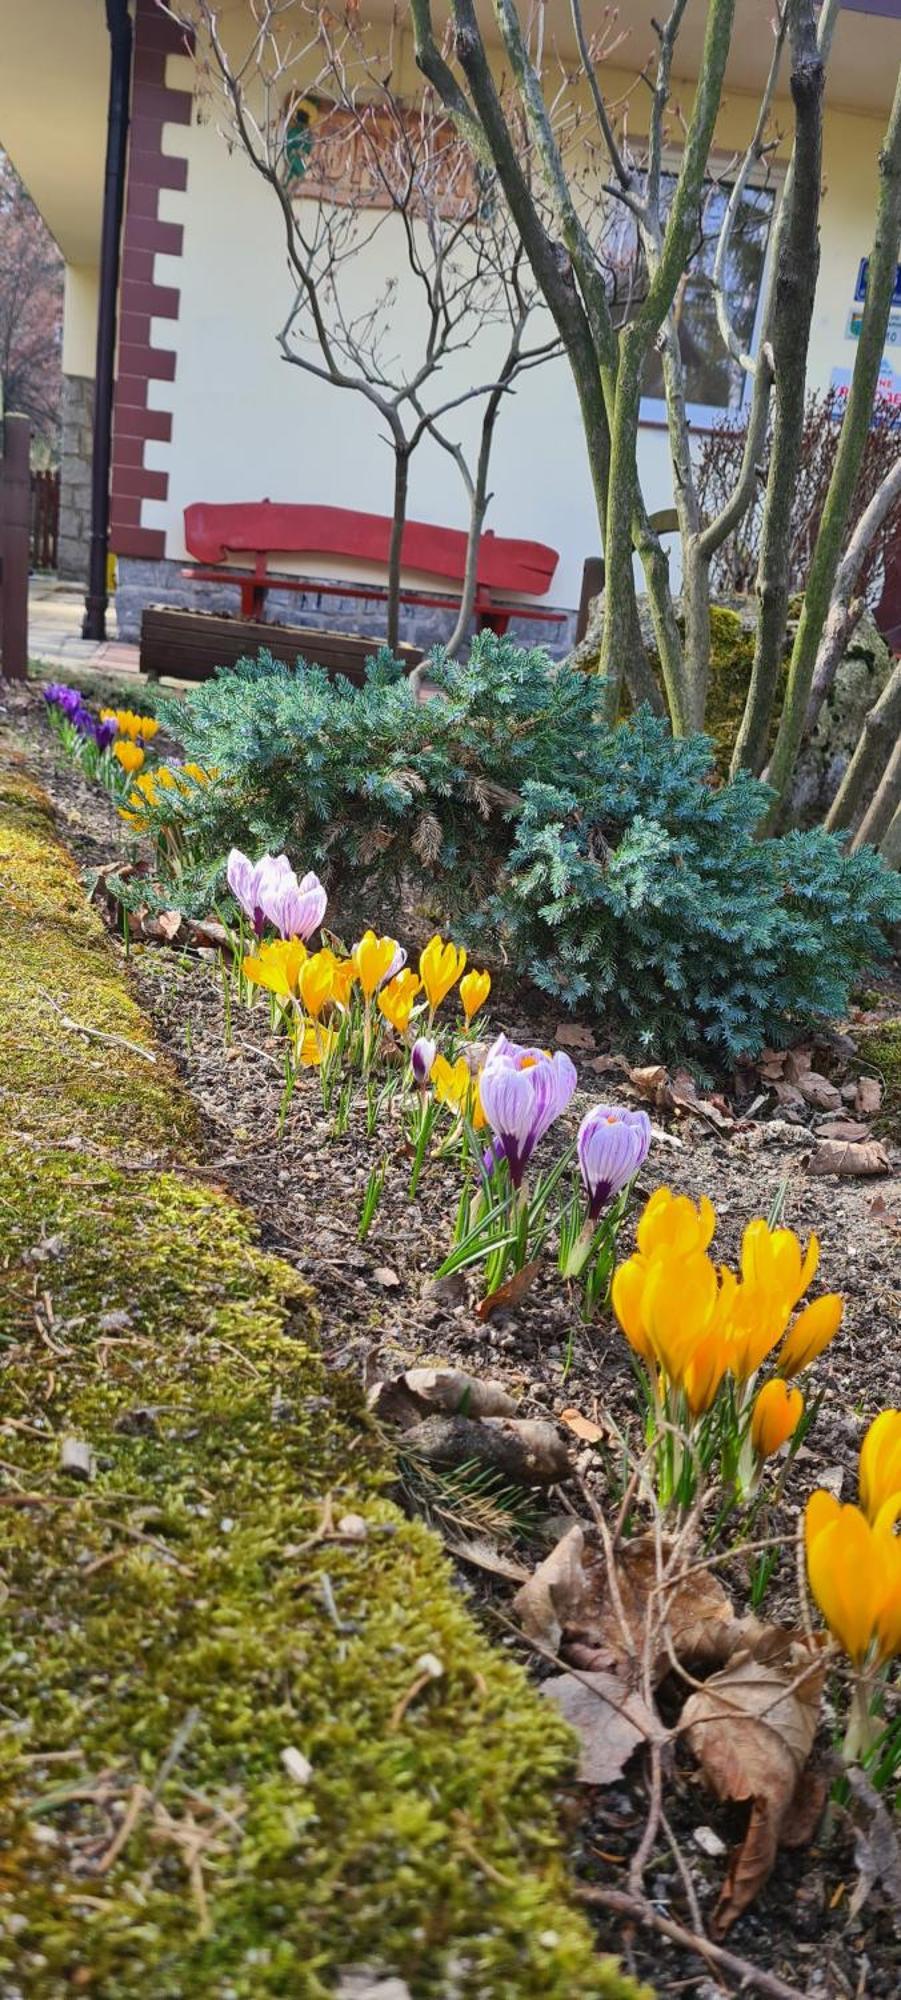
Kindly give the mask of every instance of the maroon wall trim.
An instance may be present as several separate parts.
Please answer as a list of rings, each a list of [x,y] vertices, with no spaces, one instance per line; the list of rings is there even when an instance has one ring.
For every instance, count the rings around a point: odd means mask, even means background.
[[[114,411],[111,487],[111,548],[118,554],[156,559],[165,556],[165,533],[141,526],[142,501],[168,497],[168,473],[145,467],[145,446],[148,439],[171,442],[172,414],[149,407],[149,383],[154,380],[175,380],[176,354],[172,349],[151,346],[151,318],[178,319],[180,304],[179,288],[154,283],[154,254],[182,255],[182,226],[159,219],[159,197],[162,190],[187,188],[187,162],[162,152],[163,123],[190,124],[193,94],[166,87],[166,57],[186,51],[185,34],[159,10],[156,0],[137,0],[134,29],[134,60],[127,188],[123,232],[118,359]]]

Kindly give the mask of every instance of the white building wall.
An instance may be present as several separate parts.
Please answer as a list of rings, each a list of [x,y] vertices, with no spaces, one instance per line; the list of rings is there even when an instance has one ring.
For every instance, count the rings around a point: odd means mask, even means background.
[[[184,558],[182,511],[191,501],[273,499],[328,503],[391,513],[392,460],[379,417],[359,398],[314,380],[282,360],[275,338],[293,298],[279,214],[271,193],[240,154],[230,151],[213,123],[167,128],[166,149],[189,155],[188,192],[161,196],[161,216],[185,224],[184,249],[178,260],[157,256],[155,282],[180,287],[180,318],[154,326],[151,337],[178,350],[175,381],[150,383],[150,403],[173,411],[172,444],[147,444],[146,464],[169,472],[168,498],[143,503],[142,525],[165,529],[167,557]],[[576,400],[563,359],[524,377],[500,420],[491,477],[493,497],[486,525],[501,534],[545,540],[561,554],[549,602],[569,608],[577,604],[583,560],[597,551],[597,529]],[[880,122],[836,111],[827,116],[821,269],[811,348],[811,385],[827,387],[833,368],[853,364],[854,344],[844,336],[857,268],[871,238]],[[410,516],[465,528],[468,506],[458,471],[436,444],[426,439],[411,465]],[[638,456],[649,509],[671,505],[672,491],[665,431],[643,426]],[[348,277],[350,304],[362,310],[383,282],[390,257],[388,224]],[[755,109],[750,99],[737,99],[725,107],[717,142],[721,150],[740,145]],[[489,380],[492,336],[485,336],[447,372],[450,391],[466,376]],[[184,85],[190,78],[190,64],[174,58],[170,82]],[[407,335],[410,359],[419,349]],[[459,424],[472,435],[473,417]]]

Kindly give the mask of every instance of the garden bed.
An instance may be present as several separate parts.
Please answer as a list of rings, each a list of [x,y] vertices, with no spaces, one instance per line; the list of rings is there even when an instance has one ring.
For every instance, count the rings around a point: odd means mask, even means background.
[[[323,1370],[315,1295],[288,1263],[259,1247],[251,1216],[224,1187],[193,1107],[153,1037],[50,822],[45,797],[5,748],[0,808],[3,920],[0,1026],[4,1107],[0,1337],[3,1378],[1,1527],[4,1580],[0,1985],[11,1994],[180,1995],[326,1995],[360,1961],[426,1995],[458,1992],[615,1995],[625,1988],[591,1956],[586,1928],[568,1903],[555,1826],[555,1791],[571,1762],[570,1737],[529,1691],[519,1669],[478,1635],[432,1536],[400,1516],[388,1497],[389,1462],[351,1381]]]
[[[448,1194],[439,1174],[426,1173],[416,1203],[407,1200],[408,1161],[383,1128],[368,1140],[361,1106],[344,1138],[330,1138],[315,1074],[301,1074],[277,1139],[283,1084],[282,1054],[263,1005],[225,1020],[221,982],[209,955],[132,946],[132,969],[160,1036],[189,1084],[198,1112],[207,1167],[260,1219],[264,1244],[314,1283],[323,1310],[325,1359],[369,1383],[418,1362],[449,1362],[503,1379],[529,1416],[577,1411],[588,1423],[627,1422],[632,1405],[623,1341],[608,1319],[576,1331],[559,1280],[543,1278],[517,1309],[480,1322],[464,1281],[431,1282],[449,1235]],[[823,1479],[852,1498],[858,1446],[866,1420],[885,1405],[901,1405],[896,1286],[899,1196],[897,1181],[843,1182],[808,1177],[809,1133],[753,1121],[724,1137],[702,1119],[689,1119],[656,1144],[640,1178],[643,1192],[666,1180],[690,1195],[710,1194],[718,1212],[717,1255],[734,1259],[745,1222],[766,1212],[787,1177],[786,1220],[803,1236],[817,1228],[823,1242],[822,1282],[847,1298],[844,1327],[817,1367],[825,1404],[794,1469],[790,1498],[772,1522],[785,1536],[786,1552],[769,1589],[767,1616],[793,1615],[795,1510]],[[899,1974],[891,1913],[877,1891],[853,1920],[847,1914],[854,1872],[851,1822],[841,1809],[812,1851],[782,1855],[777,1872],[730,1940],[736,1951],[805,1991],[831,1997],[857,1991],[861,1953],[869,1960],[867,1992],[887,1996],[897,1990]],[[595,1792],[573,1835],[578,1865],[589,1885],[618,1887],[646,1812],[641,1777],[631,1772],[620,1786]],[[695,1839],[699,1826],[727,1845],[734,1835],[734,1812],[714,1804],[687,1762],[667,1807],[703,1913],[715,1902],[724,1863]],[[40,751],[73,844],[89,863],[113,858],[119,836],[108,806],[66,769],[57,769],[45,741]],[[663,1993],[677,1990],[695,1967],[682,1955],[636,1931],[626,1934],[629,1963]],[[553,1040],[557,1018],[511,983],[492,996],[492,1007],[509,1032],[533,1043]],[[656,1905],[681,1920],[686,1917],[684,1884],[664,1842],[652,1857],[647,1883]],[[493,1633],[510,1643],[505,1609],[511,1589],[469,1563],[463,1573]],[[358,1217],[370,1168],[389,1159],[383,1199],[365,1244],[358,1243]],[[539,1507],[526,1538],[505,1545],[505,1554],[527,1567],[555,1534]],[[578,1467],[591,1492],[604,1498],[604,1447],[586,1446]],[[621,1094],[617,1075],[591,1073],[591,1054],[575,1055],[590,1096]],[[750,1570],[739,1554],[728,1569],[730,1588],[746,1603]],[[571,1109],[573,1122],[588,1100],[582,1092]],[[601,1936],[609,1936],[610,1915],[601,1914]]]

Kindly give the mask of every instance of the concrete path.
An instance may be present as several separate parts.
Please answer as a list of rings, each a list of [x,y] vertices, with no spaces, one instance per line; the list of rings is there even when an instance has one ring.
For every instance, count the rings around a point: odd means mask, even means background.
[[[53,576],[32,576],[29,588],[29,657],[31,661],[63,670],[77,667],[105,674],[138,676],[139,647],[117,639],[115,612],[111,606],[107,621],[110,637],[101,642],[81,638],[84,612],[84,591],[80,585],[60,582]]]

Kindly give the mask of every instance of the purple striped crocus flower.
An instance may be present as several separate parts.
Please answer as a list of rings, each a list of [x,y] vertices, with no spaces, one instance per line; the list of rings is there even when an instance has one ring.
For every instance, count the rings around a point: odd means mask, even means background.
[[[274,856],[266,853],[255,863],[239,850],[231,849],[226,866],[226,878],[233,895],[241,908],[251,921],[255,934],[259,937],[262,933],[267,916],[271,919],[270,906],[289,885],[297,886],[294,872],[286,855]]]
[[[320,926],[327,906],[327,892],[316,874],[310,870],[298,881],[293,872],[275,892],[270,893],[264,885],[262,901],[265,914],[273,923],[284,940],[299,938],[305,943]]]
[[[411,1050],[411,1066],[414,1080],[420,1090],[424,1090],[428,1083],[437,1053],[437,1043],[432,1039],[421,1035],[416,1039]]]
[[[648,1155],[652,1137],[650,1120],[644,1111],[602,1104],[590,1108],[581,1122],[577,1136],[578,1163],[588,1202],[589,1221],[596,1221],[602,1211],[638,1170]]]
[[[525,1171],[537,1144],[570,1102],[578,1082],[574,1064],[563,1051],[550,1053],[516,1044],[501,1034],[489,1050],[480,1079],[481,1102],[490,1127],[506,1158],[514,1187],[520,1188]]]

